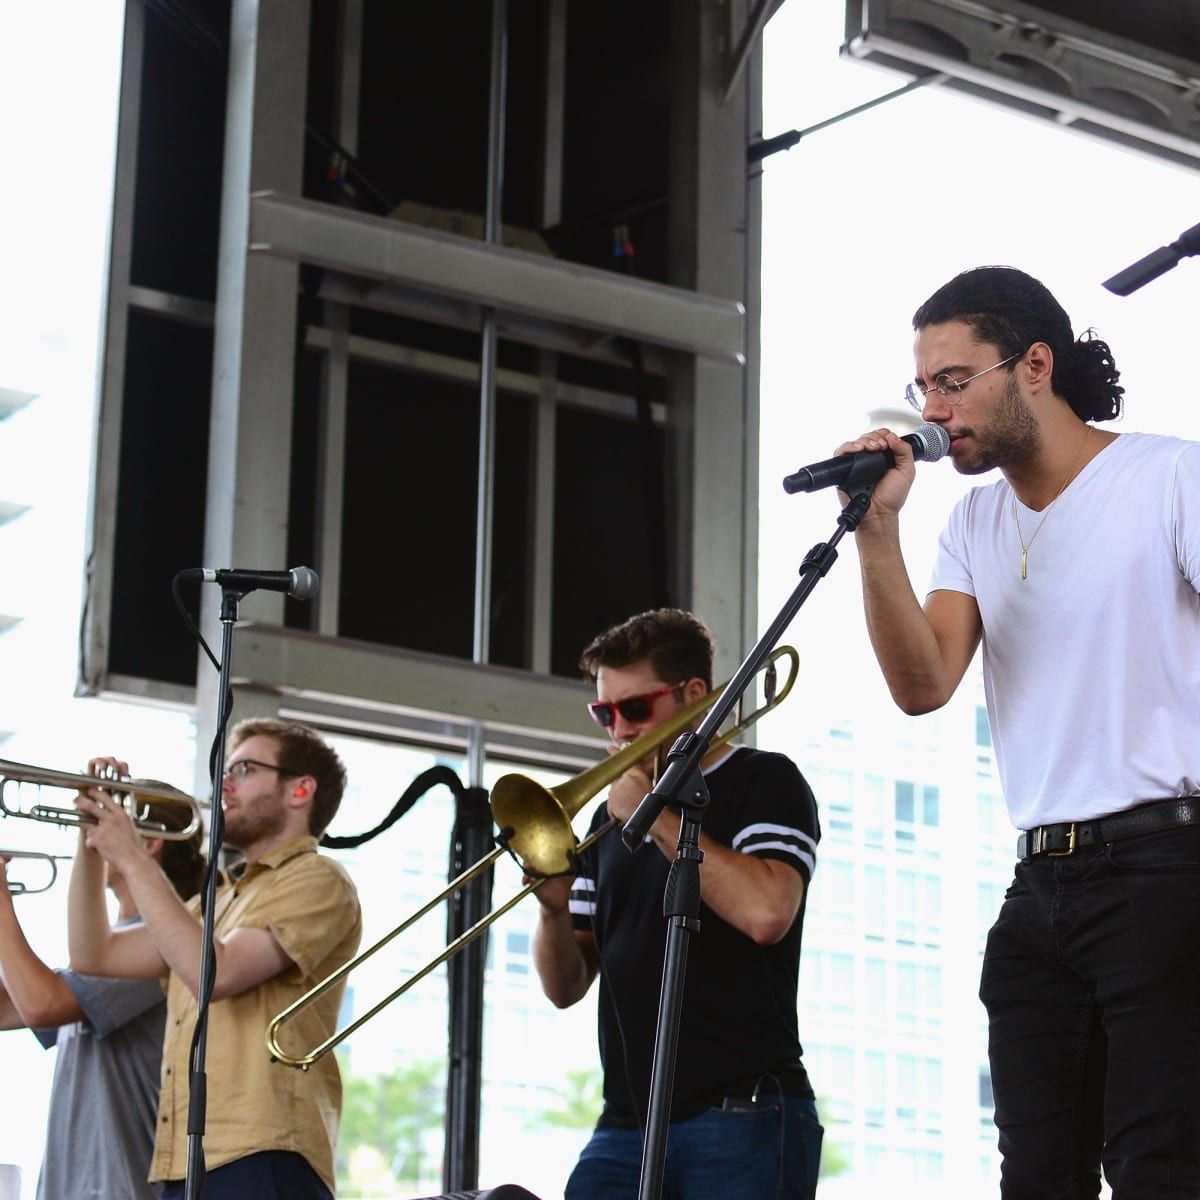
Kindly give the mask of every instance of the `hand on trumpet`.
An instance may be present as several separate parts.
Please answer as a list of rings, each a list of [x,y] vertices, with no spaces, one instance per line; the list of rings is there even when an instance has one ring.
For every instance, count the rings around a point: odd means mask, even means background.
[[[88,765],[88,773],[97,777],[98,786],[76,793],[75,806],[81,812],[95,819],[96,824],[83,828],[83,844],[89,849],[97,851],[105,861],[119,868],[146,856],[146,849],[130,815],[118,800],[101,785],[105,782],[129,777],[129,764],[110,756],[92,758]]]

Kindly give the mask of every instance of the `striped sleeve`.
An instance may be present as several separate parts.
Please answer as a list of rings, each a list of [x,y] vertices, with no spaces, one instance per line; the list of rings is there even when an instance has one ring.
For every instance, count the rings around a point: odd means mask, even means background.
[[[801,867],[806,878],[810,878],[815,870],[816,856],[816,839],[799,827],[768,822],[759,822],[743,827],[733,840],[732,848],[742,853],[765,857],[777,857]]]
[[[594,932],[594,920],[596,913],[596,897],[598,866],[597,847],[593,846],[576,859],[577,873],[572,883],[568,905],[573,927],[576,931]],[[594,812],[588,828],[588,835],[596,832],[608,817],[606,807],[602,802]]]
[[[782,861],[794,867],[807,882],[815,871],[820,830],[816,802],[808,783],[794,763],[784,755],[759,751],[753,760],[752,771],[739,812],[739,825],[730,842],[731,848],[740,853]]]
[[[569,898],[569,910],[574,926],[589,929],[596,910],[596,887],[594,879],[578,875],[573,882]]]

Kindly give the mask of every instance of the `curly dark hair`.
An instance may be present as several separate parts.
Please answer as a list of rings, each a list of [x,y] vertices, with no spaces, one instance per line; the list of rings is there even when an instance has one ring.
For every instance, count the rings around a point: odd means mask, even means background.
[[[712,688],[714,646],[712,637],[706,626],[693,614],[678,609],[662,608],[641,613],[598,635],[582,652],[578,665],[587,679],[594,682],[600,667],[623,668],[649,659],[657,676],[666,683],[682,682],[694,678],[702,679],[708,689]]]
[[[1109,346],[1089,329],[1076,340],[1067,313],[1042,282],[1019,270],[1004,266],[985,266],[960,273],[928,298],[913,315],[913,330],[954,320],[966,322],[979,340],[996,346],[1002,358],[1021,355],[1036,341],[1049,345],[1054,357],[1052,388],[1083,421],[1111,420],[1121,416],[1124,390],[1118,383],[1119,373]]]
[[[274,739],[279,745],[280,766],[289,774],[310,775],[316,780],[317,786],[312,806],[309,811],[309,832],[318,839],[337,813],[346,784],[346,770],[338,754],[315,730],[301,723],[268,718],[248,718],[239,722],[229,734],[228,747],[230,753],[250,737],[265,736]]]

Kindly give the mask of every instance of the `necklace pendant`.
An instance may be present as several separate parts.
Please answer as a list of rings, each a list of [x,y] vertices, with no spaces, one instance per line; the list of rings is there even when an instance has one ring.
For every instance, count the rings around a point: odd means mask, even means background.
[[[1021,558],[1021,569],[1020,578],[1023,580],[1027,579],[1027,550],[1023,548]]]

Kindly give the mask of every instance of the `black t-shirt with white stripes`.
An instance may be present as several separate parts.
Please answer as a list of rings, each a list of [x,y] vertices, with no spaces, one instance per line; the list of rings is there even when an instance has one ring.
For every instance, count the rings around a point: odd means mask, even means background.
[[[796,1001],[804,904],[782,941],[761,947],[701,904],[701,927],[689,941],[671,1120],[687,1119],[731,1096],[813,1095],[801,1061]],[[569,899],[574,928],[593,934],[600,954],[599,1041],[604,1074],[604,1109],[600,1125],[633,1128],[644,1122],[648,1099],[666,933],[662,905],[670,862],[650,840],[631,855],[612,833],[584,854]],[[820,835],[816,805],[811,790],[795,765],[782,755],[740,747],[704,775],[711,799],[701,827],[710,838],[738,851],[785,862],[810,882]],[[602,803],[591,820],[592,831],[608,818]]]

